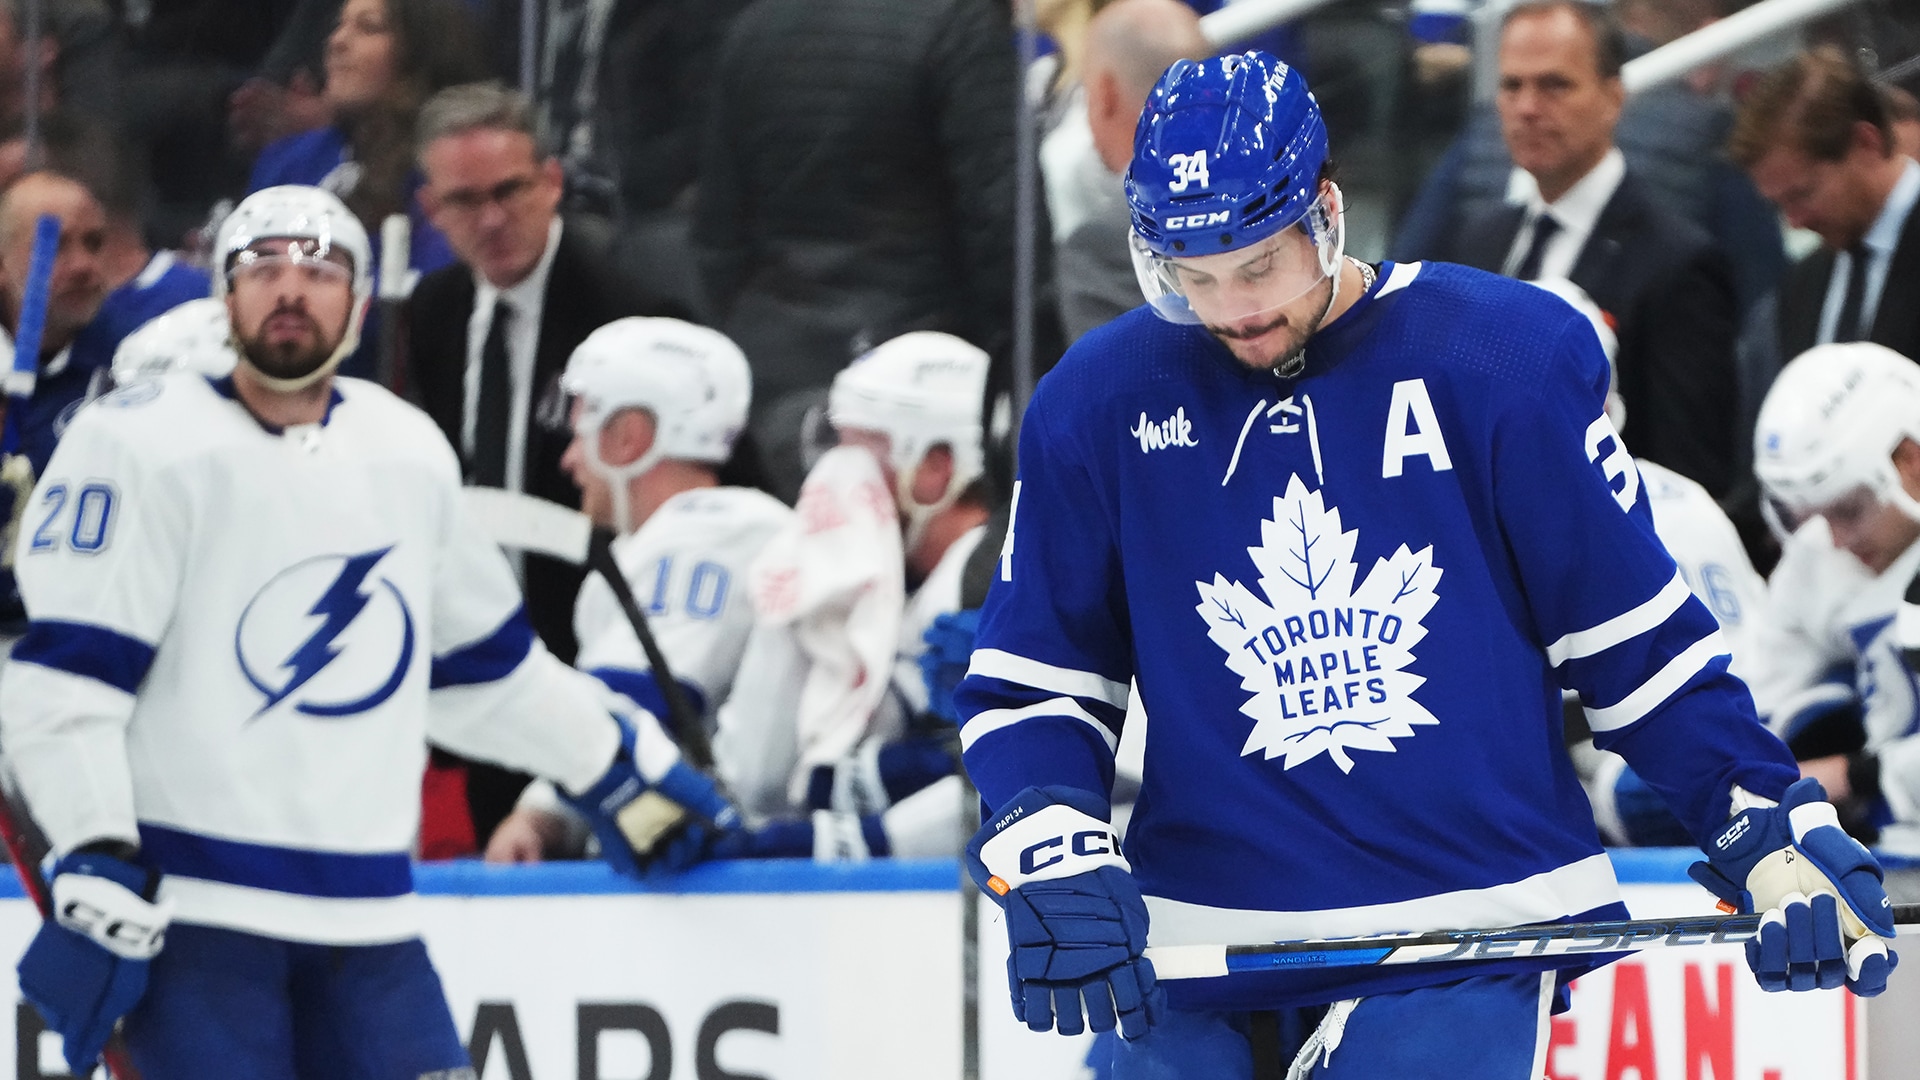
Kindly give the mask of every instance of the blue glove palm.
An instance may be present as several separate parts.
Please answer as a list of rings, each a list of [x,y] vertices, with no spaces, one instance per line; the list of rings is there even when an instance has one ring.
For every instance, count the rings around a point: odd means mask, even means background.
[[[1817,780],[1805,778],[1790,787],[1777,807],[1747,809],[1734,817],[1708,849],[1709,861],[1691,865],[1689,875],[1741,912],[1765,912],[1759,936],[1746,945],[1748,963],[1765,991],[1848,987],[1861,997],[1881,994],[1899,957],[1885,947],[1896,932],[1880,866],[1866,849],[1844,833]]]
[[[1161,1008],[1165,992],[1157,987],[1151,963],[1144,958],[1148,923],[1146,908],[1098,796],[1071,787],[1023,790],[979,831],[967,847],[971,875],[1005,910],[1010,948],[1008,970],[1014,1014],[1035,1031],[1057,1030],[1063,1035],[1119,1030],[1126,1039],[1143,1035]]]
[[[611,766],[596,783],[578,796],[561,789],[562,796],[586,817],[601,846],[603,858],[619,872],[636,878],[653,867],[679,871],[702,860],[715,835],[739,827],[738,813],[711,778],[683,762],[662,733],[644,755],[638,748],[642,737],[635,724],[615,715],[622,741]],[[654,758],[651,781],[643,774],[642,757]],[[658,729],[651,717],[643,714],[644,722]]]
[[[163,943],[168,911],[151,903],[159,878],[144,868],[110,855],[82,850],[57,862],[53,874],[54,912],[29,945],[17,968],[22,994],[39,1010],[49,1029],[62,1036],[65,1057],[74,1076],[90,1076],[119,1018],[132,1009],[144,994],[151,960]]]

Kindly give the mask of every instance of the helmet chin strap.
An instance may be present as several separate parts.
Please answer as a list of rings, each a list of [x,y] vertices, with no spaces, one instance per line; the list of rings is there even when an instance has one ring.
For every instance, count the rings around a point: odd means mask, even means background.
[[[634,518],[630,488],[632,480],[647,473],[661,460],[662,454],[659,439],[633,461],[623,465],[610,464],[600,455],[600,434],[606,417],[595,416],[575,429],[577,435],[584,442],[588,466],[609,484],[616,534],[624,536],[636,531],[642,523]]]
[[[271,375],[255,365],[237,339],[237,335],[230,332],[229,343],[238,358],[238,363],[246,365],[256,381],[271,391],[282,393],[294,393],[310,388],[333,374],[346,357],[357,348],[367,305],[364,301],[357,305],[348,326],[339,343],[327,359],[311,371],[299,376],[289,378]]]
[[[903,540],[903,550],[909,554],[915,549],[936,516],[948,508],[957,500],[962,486],[957,475],[949,483],[946,490],[938,500],[930,504],[923,504],[914,499],[911,492],[912,478],[903,474],[896,482],[896,499],[906,518],[906,523]]]

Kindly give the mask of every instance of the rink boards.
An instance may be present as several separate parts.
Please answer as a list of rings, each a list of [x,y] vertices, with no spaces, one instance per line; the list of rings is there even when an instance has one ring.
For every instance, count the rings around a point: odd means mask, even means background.
[[[658,886],[634,886],[593,863],[500,869],[471,864],[426,865],[416,871],[428,943],[483,1080],[941,1080],[960,1077],[963,1048],[962,923],[956,864],[928,861],[820,868],[804,862],[707,866]],[[1572,1012],[1554,1019],[1547,1076],[1559,1080],[1861,1080],[1868,1075],[1867,1005],[1839,992],[1768,996],[1755,987],[1736,947],[1701,947],[1646,954],[1578,981]],[[986,904],[982,916],[981,1075],[986,1080],[1071,1080],[1078,1077],[1083,1041],[1033,1035],[1013,1023],[1005,1007],[1004,941],[993,905]],[[1711,911],[1707,894],[1684,879],[1685,853],[1648,851],[1615,856],[1630,905],[1639,916]],[[57,1047],[18,1006],[0,1019],[12,1026],[16,1077],[59,1076]],[[16,887],[0,899],[0,955],[18,956],[37,921]]]

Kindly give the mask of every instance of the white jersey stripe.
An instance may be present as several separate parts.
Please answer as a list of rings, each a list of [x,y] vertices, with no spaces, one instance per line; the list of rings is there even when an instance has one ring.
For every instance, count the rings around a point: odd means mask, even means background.
[[[1621,900],[1611,861],[1602,853],[1521,880],[1479,889],[1461,890],[1396,902],[1306,911],[1275,911],[1213,907],[1146,895],[1149,918],[1149,944],[1155,946],[1247,944],[1281,940],[1348,937],[1407,931],[1412,928],[1485,928],[1550,921],[1576,915]]]
[[[1596,654],[1646,632],[1660,625],[1682,606],[1692,593],[1677,570],[1673,577],[1654,597],[1630,610],[1588,629],[1567,634],[1548,647],[1547,654],[1552,665],[1558,667],[1569,660]]]
[[[1724,636],[1716,630],[1675,657],[1644,683],[1616,704],[1602,708],[1588,708],[1584,710],[1591,729],[1595,733],[1617,730],[1635,723],[1667,700],[1688,680],[1717,656],[1729,655]]]
[[[389,897],[341,899],[312,897],[166,874],[161,880],[159,900],[174,902],[176,922],[225,928],[297,942],[334,945],[362,945],[403,941],[419,936],[422,925],[415,895]]]
[[[1129,689],[1126,683],[1113,681],[1095,673],[1054,666],[997,649],[977,649],[971,656],[968,674],[1005,680],[1040,690],[1105,702],[1117,709],[1125,710],[1129,699]]]
[[[1102,737],[1110,752],[1117,750],[1118,738],[1107,726],[1101,723],[1071,697],[1058,697],[1016,709],[1002,709],[988,710],[975,715],[962,729],[961,740],[963,752],[969,749],[981,737],[1036,716],[1058,716],[1081,720],[1095,729]]]

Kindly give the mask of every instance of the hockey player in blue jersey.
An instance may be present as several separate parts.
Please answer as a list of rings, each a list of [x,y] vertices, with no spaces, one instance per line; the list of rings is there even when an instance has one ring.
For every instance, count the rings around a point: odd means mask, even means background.
[[[1149,304],[1085,335],[1039,386],[1023,424],[1014,515],[959,703],[967,766],[991,812],[968,850],[973,875],[1004,907],[1014,1011],[1036,1030],[1119,1029],[1113,1077],[1250,1077],[1253,1013],[1330,1003],[1294,1074],[1324,1078],[1537,1078],[1557,987],[1599,961],[1517,957],[1435,965],[1244,972],[1157,981],[1143,949],[1625,916],[1617,884],[1561,741],[1561,687],[1579,691],[1598,745],[1625,755],[1710,854],[1695,873],[1731,904],[1769,914],[1748,958],[1764,987],[1884,989],[1893,927],[1877,863],[1838,829],[1832,809],[1755,717],[1714,624],[1653,535],[1637,473],[1604,414],[1607,364],[1585,319],[1541,290],[1449,264],[1364,265],[1343,255],[1342,205],[1318,108],[1297,72],[1259,52],[1172,66],[1148,99],[1127,180],[1138,269]],[[1131,678],[1148,715],[1143,782],[1122,847],[1108,824],[1107,793]]]
[[[534,637],[505,557],[465,514],[454,452],[427,417],[377,385],[332,374],[355,344],[370,291],[367,237],[339,200],[317,188],[284,186],[251,194],[221,227],[215,253],[239,364],[223,379],[186,371],[135,382],[80,409],[36,489],[15,557],[31,623],[0,677],[0,734],[32,813],[51,841],[53,914],[19,963],[20,989],[61,1036],[74,1074],[88,1075],[120,1016],[134,1064],[148,1080],[473,1076],[419,933],[408,854],[417,829],[425,740],[552,778],[586,815],[607,848],[647,860],[693,812],[725,825],[734,814],[644,710],[610,715],[591,678],[560,663]]]

